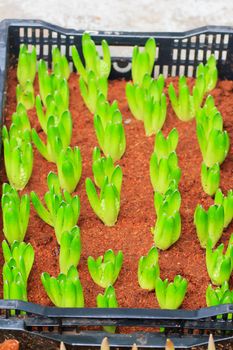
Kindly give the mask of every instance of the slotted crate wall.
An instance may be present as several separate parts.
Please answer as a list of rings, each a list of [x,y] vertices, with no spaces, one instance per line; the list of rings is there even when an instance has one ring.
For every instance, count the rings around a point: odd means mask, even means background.
[[[112,71],[109,79],[124,77],[129,80],[131,76],[131,58],[134,45],[143,46],[149,36],[155,37],[157,45],[157,51],[154,69],[154,75],[156,76],[161,73],[167,76],[185,75],[191,77],[195,76],[197,65],[201,62],[205,62],[213,52],[218,62],[219,76],[223,79],[231,79],[233,76],[232,68],[233,60],[233,32],[223,28],[207,27],[184,33],[140,33],[100,32],[94,31],[90,32],[98,47],[100,46],[102,38],[106,39],[110,47],[112,58]],[[31,26],[24,22],[20,22],[9,27],[9,55],[17,58],[20,44],[25,43],[29,45],[35,45],[37,51],[38,59],[45,58],[50,68],[52,58],[51,54],[52,48],[58,46],[63,54],[65,54],[69,60],[71,69],[74,70],[71,54],[71,46],[75,45],[78,49],[81,56],[81,36],[84,31],[75,31],[63,29],[46,24],[40,25],[40,22],[34,22]]]

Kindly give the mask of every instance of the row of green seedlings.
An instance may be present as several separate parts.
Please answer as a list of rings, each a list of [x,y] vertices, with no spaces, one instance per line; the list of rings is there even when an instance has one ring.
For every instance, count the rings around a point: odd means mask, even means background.
[[[65,76],[63,68],[68,67],[64,57],[60,55],[62,62],[61,69],[49,75],[44,61],[40,61],[38,70],[40,94],[36,99],[37,114],[41,127],[47,136],[47,147],[43,144],[36,131],[32,129],[32,139],[40,152],[48,161],[57,162],[58,176],[51,172],[47,180],[49,189],[44,198],[47,207],[46,209],[35,192],[31,192],[31,199],[39,216],[48,224],[54,227],[57,240],[60,245],[60,255],[59,260],[61,273],[57,278],[51,277],[46,273],[42,274],[42,281],[49,297],[56,306],[80,307],[84,305],[83,292],[76,267],[79,261],[81,251],[80,230],[76,225],[80,211],[80,202],[78,196],[72,197],[70,193],[74,191],[81,176],[81,154],[77,147],[73,153],[71,148],[63,149],[70,143],[72,128],[72,122],[68,108],[69,102],[68,75]],[[12,162],[11,152],[8,152],[5,161],[8,178],[12,186],[7,184],[3,186],[4,194],[2,201],[4,224],[4,233],[12,247],[10,248],[4,240],[4,245],[11,252],[10,275],[4,275],[4,283],[8,285],[8,293],[4,297],[9,298],[27,300],[26,279],[23,284],[17,284],[17,298],[15,294],[15,287],[16,281],[24,273],[19,268],[19,261],[28,266],[27,278],[30,272],[34,258],[34,252],[31,245],[25,245],[23,241],[28,225],[30,210],[30,203],[28,195],[23,195],[21,201],[15,188],[23,189],[31,176],[20,176],[25,172],[26,162],[22,164],[25,155],[23,146],[25,141],[31,146],[29,134],[31,129],[26,110],[29,106],[18,100],[17,110],[15,114],[18,124],[11,124],[10,133],[4,126],[4,145],[10,145],[21,157],[18,162],[20,172],[14,173],[15,177],[11,178],[12,173],[7,166]],[[86,182],[87,193],[94,210],[101,219],[108,225],[113,225],[116,221],[120,205],[120,191],[122,179],[122,172],[119,166],[115,167],[111,155],[106,158],[102,157],[100,150],[96,147],[93,152],[93,172],[96,185],[101,188],[100,199],[98,197],[94,185],[89,178]],[[125,148],[125,139],[122,118],[115,102],[111,107],[101,94],[98,99],[99,112],[94,119],[100,119],[99,114],[109,130],[107,134],[109,144],[114,160],[121,156]],[[106,285],[106,294],[97,296],[97,306],[106,307],[109,299],[112,308],[115,294],[114,288],[110,284],[115,281],[111,279]],[[104,256],[104,264],[100,263],[103,257],[97,259],[99,269],[106,264],[106,271],[113,270],[115,255],[110,249]],[[123,146],[119,144],[119,140],[115,130],[111,126],[111,115],[115,115],[114,124],[123,136]],[[23,68],[30,67],[30,60],[34,59],[34,55],[22,49],[21,53],[27,57],[27,63]],[[88,261],[89,272],[96,278],[96,271],[92,272],[91,257]],[[16,233],[12,228],[10,222],[15,219],[17,226]],[[16,259],[16,242],[21,250]],[[115,205],[112,213],[107,210],[111,205]],[[30,261],[26,250],[31,250]],[[56,49],[52,56],[60,54]],[[23,138],[26,131],[28,136],[27,140]],[[123,255],[120,251],[118,255],[123,259]],[[12,215],[12,208],[17,215]],[[116,142],[114,148],[114,133]],[[99,276],[100,281],[105,278]],[[117,306],[116,297],[114,306]],[[13,259],[17,268],[12,263]],[[53,68],[55,64],[53,59]]]
[[[132,66],[132,81],[126,85],[126,95],[129,107],[135,118],[144,122],[145,131],[147,136],[157,133],[163,127],[167,114],[167,105],[166,96],[164,92],[164,78],[162,74],[156,80],[151,77],[153,70],[156,54],[156,43],[154,39],[150,37],[145,44],[144,50],[140,52],[137,46],[133,49]],[[217,82],[218,73],[216,66],[216,60],[212,54],[207,61],[206,65],[200,64],[197,69],[196,78],[194,86],[191,94],[185,76],[180,77],[178,87],[178,95],[176,94],[175,89],[172,83],[169,85],[168,94],[173,108],[177,116],[180,120],[187,121],[193,119],[201,105],[205,94],[213,89]]]
[[[203,207],[198,206],[195,215],[195,222],[200,221],[196,231],[202,247],[206,247],[206,243],[209,238],[206,254],[207,269],[212,283],[219,285],[221,279],[225,289],[233,268],[232,261],[232,240],[231,238],[225,255],[226,261],[223,256],[224,245],[220,245],[216,252],[212,252],[211,248],[215,245],[222,233],[224,227],[217,225],[218,218],[214,215],[218,210],[226,228],[232,220],[233,215],[232,196],[232,190],[230,190],[225,198],[219,188],[220,180],[220,165],[224,160],[229,150],[229,138],[227,132],[223,130],[223,121],[220,113],[215,106],[213,96],[208,96],[202,109],[204,96],[216,86],[218,75],[214,56],[210,56],[206,65],[200,64],[197,69],[196,79],[191,96],[185,77],[180,77],[178,87],[178,97],[172,84],[170,84],[168,91],[172,106],[178,118],[183,121],[188,121],[196,117],[197,134],[203,158],[203,163],[201,169],[201,180],[204,191],[210,195],[215,195],[215,206],[211,207],[210,220],[214,221],[214,225],[209,224],[209,233]],[[150,174],[154,192],[154,203],[157,215],[157,222],[153,230],[155,246],[161,249],[167,249],[179,239],[181,230],[181,223],[179,211],[181,200],[177,187],[181,174],[175,150],[178,142],[178,135],[176,128],[172,130],[166,140],[160,130],[166,120],[166,98],[163,92],[164,86],[164,79],[161,74],[156,81],[151,76],[154,62],[156,45],[151,38],[146,43],[144,51],[140,52],[138,48],[134,49],[132,68],[132,83],[127,83],[126,94],[130,109],[135,118],[144,121],[146,136],[156,133],[155,148],[150,161]],[[159,267],[157,266],[155,248],[152,248],[147,257],[141,258],[141,269],[139,269],[139,276],[143,276],[143,270],[146,265],[151,278],[148,287],[141,281],[140,285],[146,289],[153,290],[156,285],[155,281],[159,273]],[[206,292],[207,305],[211,307],[210,296],[215,292],[210,285]],[[228,291],[228,296],[232,293]]]
[[[206,292],[206,300],[207,306],[214,306],[229,303],[233,303],[233,292],[230,291],[228,283],[233,270],[233,235],[231,235],[227,249],[222,242],[217,248],[214,248],[223,235],[223,231],[227,228],[232,221],[233,217],[233,191],[229,190],[225,197],[220,188],[220,166],[224,161],[228,153],[230,145],[228,133],[223,128],[223,119],[221,114],[216,107],[212,96],[208,96],[203,107],[199,109],[196,119],[197,136],[203,159],[201,170],[201,180],[204,191],[209,195],[214,197],[214,204],[209,207],[207,211],[201,205],[197,205],[194,215],[194,221],[196,228],[198,238],[202,248],[206,249],[206,263],[208,274],[213,285],[218,286],[215,290],[212,285],[208,286]],[[233,317],[229,314],[229,318]]]

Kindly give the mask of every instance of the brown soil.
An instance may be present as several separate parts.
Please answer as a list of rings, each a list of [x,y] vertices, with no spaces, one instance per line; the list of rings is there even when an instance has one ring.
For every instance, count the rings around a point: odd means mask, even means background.
[[[81,180],[77,188],[77,192],[81,200],[81,214],[78,224],[81,228],[82,246],[82,253],[80,262],[78,267],[85,294],[85,306],[90,307],[95,307],[97,294],[104,291],[93,282],[88,272],[87,259],[89,255],[96,257],[103,254],[107,249],[111,248],[115,251],[122,250],[124,255],[124,263],[118,279],[115,285],[118,302],[120,307],[131,307],[150,308],[159,307],[153,292],[149,293],[140,288],[137,281],[137,267],[140,256],[145,255],[153,244],[153,237],[150,232],[150,228],[155,224],[155,212],[153,204],[153,192],[149,176],[149,160],[154,146],[154,137],[146,138],[142,122],[135,120],[128,109],[125,93],[126,81],[109,81],[109,101],[117,99],[123,116],[127,142],[126,152],[119,163],[124,171],[120,213],[117,224],[111,228],[105,227],[94,214],[89,204],[85,190],[85,177],[92,177],[92,151],[97,142],[93,126],[93,117],[86,108],[80,94],[76,75],[72,74],[69,81],[70,89],[70,108],[73,118],[73,132],[72,145],[78,145],[81,150],[83,161],[83,171]],[[177,151],[182,174],[179,188],[182,196],[181,214],[182,218],[182,233],[179,241],[168,250],[160,253],[159,260],[162,278],[173,279],[176,274],[180,274],[189,280],[188,291],[183,304],[184,309],[194,309],[206,306],[205,299],[206,288],[210,281],[206,272],[205,257],[205,251],[201,249],[197,238],[193,221],[193,216],[196,205],[200,202],[206,208],[213,203],[213,199],[204,194],[200,182],[200,168],[202,159],[196,137],[195,122],[182,122],[176,117],[169,103],[168,114],[163,130],[166,135],[175,126],[179,131],[179,143]],[[59,273],[58,257],[59,249],[53,229],[38,218],[31,205],[31,217],[25,240],[33,245],[35,252],[35,262],[30,277],[28,287],[28,301],[46,305],[52,305],[41,284],[40,275],[45,271],[55,276]],[[228,131],[232,142],[233,136],[233,81],[221,81],[213,92],[216,104],[223,116],[224,122],[224,128]],[[56,171],[56,165],[46,162],[35,148],[33,174],[24,192],[36,191],[41,198],[47,190],[46,178],[49,171]],[[16,109],[15,88],[17,83],[15,69],[10,69],[8,76],[8,84],[6,108],[6,123],[9,128],[11,115]],[[233,187],[233,147],[221,168],[221,187],[225,193]],[[29,113],[32,126],[41,131],[34,108]],[[233,228],[232,223],[224,233],[221,241],[227,243]],[[7,181],[2,161],[1,174],[1,182]],[[0,258],[0,267],[4,263],[1,251]],[[177,80],[169,78],[167,84],[171,81]],[[36,80],[36,92],[38,92],[38,85]]]

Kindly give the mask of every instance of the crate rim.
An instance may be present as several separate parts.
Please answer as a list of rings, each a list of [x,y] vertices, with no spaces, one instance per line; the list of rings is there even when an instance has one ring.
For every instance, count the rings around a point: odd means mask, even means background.
[[[95,29],[89,30],[69,28],[63,27],[59,25],[53,24],[43,20],[37,19],[18,19],[11,18],[0,21],[0,25],[8,29],[9,27],[13,26],[17,26],[26,27],[30,25],[30,27],[46,27],[47,29],[56,30],[60,32],[65,35],[80,34],[86,32],[90,33],[93,37],[103,35],[107,38],[109,36],[133,37],[137,36],[141,38],[151,36],[162,38],[182,39],[187,38],[190,36],[195,35],[203,34],[211,32],[217,34],[233,34],[233,26],[213,25],[207,25],[183,31],[174,31],[170,32],[162,31],[146,31],[148,32],[139,31],[101,30],[97,30]]]

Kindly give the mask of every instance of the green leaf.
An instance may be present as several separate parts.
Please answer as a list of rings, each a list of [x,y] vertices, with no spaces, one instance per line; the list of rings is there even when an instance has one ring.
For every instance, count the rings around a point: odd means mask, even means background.
[[[182,276],[178,275],[174,277],[174,282],[170,282],[169,284],[167,279],[163,281],[159,278],[157,278],[155,285],[155,292],[159,305],[162,309],[178,309],[182,303],[184,299],[187,289],[187,287],[188,283],[186,279],[181,277]]]
[[[59,260],[60,270],[61,272],[66,274],[71,266],[73,265],[73,266],[77,267],[78,264],[80,259],[81,251],[81,246],[80,229],[76,226],[74,226],[70,231],[66,231],[62,233],[61,237],[60,246],[60,251]]]
[[[120,251],[115,255],[113,251],[109,250],[105,252],[104,257],[100,256],[95,261],[93,257],[88,257],[88,269],[91,276],[94,282],[100,286],[106,289],[109,285],[113,285],[117,279],[121,269],[123,261],[123,253]]]
[[[148,253],[147,256],[143,256],[139,259],[138,268],[138,282],[141,288],[151,291],[154,290],[155,286],[155,282],[158,277],[159,277],[160,271],[158,261],[158,252],[156,248],[157,247],[152,247]]]
[[[29,220],[30,212],[30,205],[29,196],[26,194],[20,198],[18,193],[11,185],[7,184],[3,184],[3,193],[1,201],[2,208],[3,214],[3,231],[7,241],[11,244],[16,240],[23,241],[27,230]]]
[[[212,196],[215,194],[219,187],[220,181],[220,169],[219,164],[214,164],[212,167],[208,168],[207,167],[204,162],[203,164],[202,162],[201,173],[201,178],[202,186],[204,190],[208,195]]]

